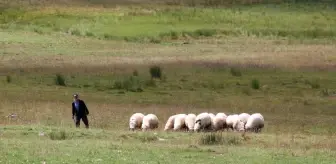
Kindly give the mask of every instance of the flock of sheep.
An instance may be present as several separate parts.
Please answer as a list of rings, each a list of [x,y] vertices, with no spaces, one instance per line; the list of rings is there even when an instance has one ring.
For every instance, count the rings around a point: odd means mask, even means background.
[[[171,130],[176,131],[196,131],[194,132],[204,131],[202,132],[211,131],[227,130],[231,129],[234,131],[252,131],[257,133],[261,131],[264,126],[264,120],[263,116],[259,113],[255,113],[251,115],[247,113],[236,114],[228,115],[228,116],[224,113],[217,113],[216,115],[209,113],[204,112],[197,115],[193,114],[177,114],[169,117],[165,125],[164,130],[165,131]],[[151,114],[145,115],[141,113],[135,113],[130,117],[129,122],[129,130],[142,129],[142,131],[153,129],[157,129],[159,125],[159,119],[155,114]]]

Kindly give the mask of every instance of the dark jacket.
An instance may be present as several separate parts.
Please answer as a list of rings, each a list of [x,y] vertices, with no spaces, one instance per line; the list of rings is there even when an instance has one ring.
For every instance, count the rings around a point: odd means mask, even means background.
[[[75,116],[80,117],[85,116],[89,114],[88,108],[87,107],[83,100],[78,99],[79,107],[78,113],[76,108],[75,105],[74,101],[72,104],[72,115]]]

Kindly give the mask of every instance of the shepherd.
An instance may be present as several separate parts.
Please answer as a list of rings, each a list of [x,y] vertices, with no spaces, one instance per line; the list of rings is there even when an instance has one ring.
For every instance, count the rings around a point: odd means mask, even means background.
[[[89,128],[89,125],[87,115],[89,115],[89,111],[84,101],[80,99],[78,94],[74,94],[73,97],[74,101],[72,103],[72,118],[74,121],[77,128],[79,128],[80,124],[80,120],[82,120],[86,127],[87,128]]]

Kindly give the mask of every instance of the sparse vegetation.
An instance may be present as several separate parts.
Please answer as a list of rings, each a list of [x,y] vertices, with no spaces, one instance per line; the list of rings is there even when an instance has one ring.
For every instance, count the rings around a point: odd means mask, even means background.
[[[251,86],[252,88],[257,90],[260,89],[260,83],[258,79],[253,79],[251,82]]]
[[[67,137],[67,133],[63,130],[59,130],[61,131],[51,131],[49,134],[49,138],[52,140],[66,140],[68,136]]]
[[[157,4],[146,1],[146,5],[127,5],[127,0],[123,1],[124,5],[114,5],[120,1],[97,0],[89,1],[67,1],[65,6],[63,1],[44,1],[37,0],[23,1],[0,1],[0,54],[0,72],[3,76],[0,83],[7,84],[0,88],[0,142],[0,163],[16,164],[21,163],[172,163],[223,163],[223,159],[232,163],[333,163],[336,155],[335,135],[336,97],[335,55],[336,20],[335,3],[273,3],[269,0],[266,4],[242,5],[237,4],[261,3],[254,1],[237,0],[231,1],[204,0],[186,1],[161,1]],[[162,132],[163,126],[168,116],[178,113],[199,113],[205,111],[216,113],[262,113],[265,118],[265,127],[260,134],[227,132],[211,133]],[[79,93],[86,103],[90,111],[89,119],[90,129],[81,128],[76,129],[71,118],[71,93]],[[156,114],[160,121],[158,130],[144,132],[138,131],[128,131],[128,117],[135,112],[152,113]],[[164,5],[169,4],[184,4],[184,6]],[[18,6],[12,7],[5,3]]]
[[[153,79],[158,78],[156,79],[161,79],[162,77],[162,71],[161,67],[157,66],[151,66],[149,70],[150,74],[152,78]]]
[[[199,140],[199,144],[204,145],[224,145],[222,144],[229,145],[238,145],[242,143],[242,138],[240,136],[234,135],[229,135],[221,133],[206,133],[201,136]]]
[[[11,83],[12,81],[12,79],[10,75],[7,75],[6,77],[6,81],[7,83]]]
[[[230,68],[230,72],[232,76],[242,76],[242,74],[240,70],[236,68],[231,67],[233,68]]]
[[[65,79],[66,78],[62,75],[58,73],[57,75],[56,73],[55,80],[55,85],[64,86],[66,86]]]

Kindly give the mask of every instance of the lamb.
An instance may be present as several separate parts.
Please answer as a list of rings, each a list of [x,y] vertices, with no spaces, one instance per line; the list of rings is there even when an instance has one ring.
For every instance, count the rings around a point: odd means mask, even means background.
[[[165,131],[169,130],[174,128],[174,120],[176,116],[177,115],[173,115],[169,117],[165,125],[164,130]]]
[[[211,118],[209,114],[207,113],[202,113],[198,115],[197,116],[195,120],[194,131],[199,132],[201,130],[209,130],[211,127]]]
[[[129,122],[129,130],[132,130],[133,131],[138,128],[139,129],[141,128],[144,115],[145,114],[139,113],[135,113],[130,117]]]
[[[196,115],[194,114],[188,114],[185,119],[185,123],[188,129],[188,131],[193,131],[194,129],[195,122],[196,118]]]
[[[240,122],[239,115],[235,114],[231,115],[229,115],[226,119],[226,123],[227,127],[232,129],[234,131],[244,131],[244,124],[241,120]]]
[[[247,121],[250,116],[250,114],[246,113],[241,113],[239,116],[240,122],[241,120],[244,124],[245,125]]]
[[[142,131],[145,131],[149,129],[154,129],[158,128],[159,122],[158,117],[156,115],[152,114],[149,114],[143,117],[142,127],[141,125]]]
[[[248,119],[246,124],[245,125],[245,131],[253,131],[257,133],[262,131],[261,130],[263,127],[264,129],[264,117],[259,113],[255,113],[251,115]]]
[[[174,128],[173,126],[174,131],[176,131],[181,130],[186,128],[185,119],[187,116],[186,114],[177,114],[174,120]]]

